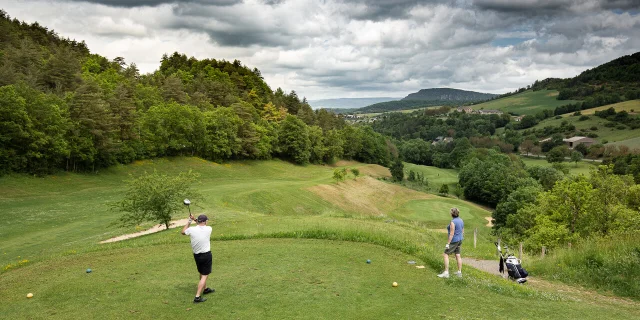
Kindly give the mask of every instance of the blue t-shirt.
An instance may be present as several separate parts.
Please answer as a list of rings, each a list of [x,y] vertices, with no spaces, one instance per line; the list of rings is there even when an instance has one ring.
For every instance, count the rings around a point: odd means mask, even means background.
[[[455,226],[454,235],[451,241],[451,243],[458,242],[463,240],[463,233],[464,223],[462,219],[458,217],[451,220],[453,222]],[[448,235],[450,235],[450,223],[447,227]]]

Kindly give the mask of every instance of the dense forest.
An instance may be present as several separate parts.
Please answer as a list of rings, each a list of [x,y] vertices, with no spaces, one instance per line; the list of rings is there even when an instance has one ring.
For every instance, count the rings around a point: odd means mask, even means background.
[[[394,148],[383,136],[374,132],[370,127],[347,127],[342,119],[325,110],[313,111],[305,99],[300,99],[294,90],[286,94],[280,87],[273,91],[264,80],[258,69],[245,66],[239,61],[208,59],[197,60],[178,53],[163,56],[158,70],[149,74],[141,74],[134,63],[128,63],[121,56],[111,60],[90,52],[85,43],[64,38],[36,23],[28,24],[9,17],[4,11],[0,11],[0,173],[16,172],[43,174],[62,169],[70,171],[91,171],[118,163],[128,163],[138,159],[163,156],[194,155],[217,161],[232,159],[266,159],[278,157],[298,163],[325,163],[343,157],[370,163],[389,164]]]

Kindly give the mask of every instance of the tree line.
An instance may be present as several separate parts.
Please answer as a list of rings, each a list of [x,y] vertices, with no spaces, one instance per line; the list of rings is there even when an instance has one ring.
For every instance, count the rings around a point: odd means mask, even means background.
[[[334,114],[323,110],[312,110],[305,98],[300,99],[294,90],[286,94],[280,87],[274,91],[267,85],[258,69],[250,69],[237,60],[198,59],[177,53],[162,56],[159,70],[149,74],[141,74],[134,63],[127,63],[121,56],[111,60],[96,54],[91,54],[84,43],[61,38],[56,33],[38,25],[21,22],[0,11],[0,173],[17,172],[45,174],[62,169],[70,171],[92,171],[118,163],[129,163],[135,160],[153,157],[188,155],[219,161],[231,159],[266,159],[278,157],[298,163],[325,163],[341,157],[371,163],[388,164],[394,155],[395,148],[388,140],[368,127],[351,127]]]

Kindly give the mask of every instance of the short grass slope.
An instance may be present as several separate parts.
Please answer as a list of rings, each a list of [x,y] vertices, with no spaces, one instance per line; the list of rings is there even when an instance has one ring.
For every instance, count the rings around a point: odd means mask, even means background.
[[[573,100],[557,100],[558,91],[554,90],[543,90],[535,91],[530,90],[507,97],[486,102],[471,106],[475,110],[483,109],[488,110],[500,110],[507,113],[510,112],[519,115],[532,115],[544,110],[553,110],[557,107],[578,102]]]
[[[339,207],[348,212],[357,212],[365,215],[382,216],[403,205],[408,201],[418,199],[428,199],[434,196],[402,187],[398,185],[383,182],[370,177],[363,177],[338,183],[324,184],[311,187],[308,189],[325,200]]]
[[[418,269],[407,261],[417,259],[412,255],[365,243],[303,239],[258,239],[214,242],[214,271],[209,284],[217,291],[207,296],[208,302],[197,305],[191,303],[196,277],[188,276],[194,265],[186,243],[150,246],[103,251],[56,259],[47,264],[34,265],[3,277],[0,298],[3,302],[0,308],[4,318],[84,319],[89,318],[140,318],[167,319],[214,316],[225,319],[356,319],[374,315],[378,319],[416,318],[553,318],[558,314],[571,318],[591,319],[617,317],[633,318],[640,314],[635,304],[586,304],[558,294],[543,294],[502,281],[495,286],[470,273],[466,278],[445,280],[437,278],[430,269]],[[24,291],[34,292],[34,299],[25,299]],[[460,303],[451,303],[452,293]],[[83,271],[90,266],[94,271],[89,274]],[[392,282],[397,282],[399,287],[391,287]],[[509,315],[502,314],[503,310],[509,310]],[[501,308],[494,307],[498,300]]]
[[[405,174],[407,176],[409,171],[413,171],[417,173],[422,173],[423,177],[427,179],[430,189],[437,191],[443,184],[447,184],[450,190],[452,190],[458,182],[458,174],[457,170],[453,169],[444,169],[431,166],[418,165],[404,162],[404,166]]]

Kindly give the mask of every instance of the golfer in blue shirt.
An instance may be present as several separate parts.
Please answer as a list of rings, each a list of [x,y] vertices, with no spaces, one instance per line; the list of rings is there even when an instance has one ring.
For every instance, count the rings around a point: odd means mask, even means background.
[[[455,274],[459,277],[462,277],[461,267],[462,269],[462,261],[460,253],[461,244],[464,237],[464,222],[459,216],[459,210],[456,208],[451,208],[450,212],[452,219],[450,223],[447,227],[448,235],[448,241],[445,247],[443,256],[444,258],[444,272],[437,276],[441,278],[449,278],[449,254],[455,254],[457,262],[458,270]]]

